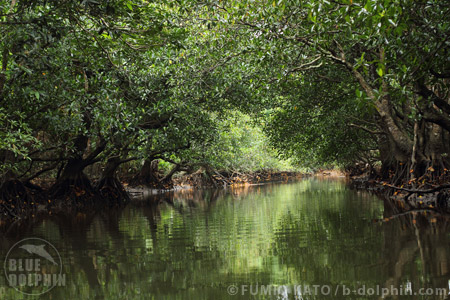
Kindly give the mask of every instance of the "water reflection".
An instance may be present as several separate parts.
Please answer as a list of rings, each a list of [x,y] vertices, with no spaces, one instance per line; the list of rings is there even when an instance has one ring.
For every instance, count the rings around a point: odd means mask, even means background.
[[[291,293],[289,297],[242,294],[242,285],[328,285],[332,287],[342,284],[355,289],[364,285],[368,287],[397,287],[410,285],[413,289],[425,287],[448,289],[449,271],[449,230],[444,220],[432,223],[418,215],[406,215],[387,222],[374,223],[372,219],[385,219],[395,214],[390,205],[367,193],[349,190],[342,181],[309,179],[296,183],[241,187],[228,190],[185,190],[132,203],[124,209],[105,212],[78,213],[75,217],[60,215],[42,220],[38,223],[12,229],[1,236],[0,256],[4,258],[10,246],[24,237],[36,236],[48,240],[61,252],[67,277],[67,287],[58,287],[42,297],[50,299],[295,299]],[[378,299],[377,295],[369,296],[349,295],[345,297],[339,292],[337,296],[315,295],[304,295],[304,299]],[[5,299],[26,298],[8,287]],[[233,284],[241,289],[237,295],[230,295],[226,288]],[[416,295],[407,299],[438,299],[443,297],[423,297]],[[4,279],[0,277],[0,286],[5,286]]]

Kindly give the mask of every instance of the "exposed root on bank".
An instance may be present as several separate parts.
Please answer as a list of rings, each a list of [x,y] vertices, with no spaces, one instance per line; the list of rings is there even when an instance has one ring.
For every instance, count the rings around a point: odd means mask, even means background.
[[[201,167],[195,173],[187,174],[176,180],[176,184],[183,185],[187,185],[197,187],[219,187],[254,184],[278,181],[287,182],[292,179],[301,178],[303,175],[297,172],[275,172],[263,170],[252,172],[243,172],[235,170],[231,171],[217,171],[211,168]]]
[[[49,197],[56,200],[60,200],[64,201],[64,205],[83,206],[89,204],[93,204],[95,197],[98,197],[98,193],[92,186],[91,182],[84,173],[81,172],[69,177],[59,180],[53,185],[49,191]]]
[[[131,200],[128,194],[121,183],[117,178],[113,177],[107,177],[103,178],[97,183],[96,188],[99,194],[102,199],[102,201],[106,201],[110,205],[121,205]]]
[[[33,200],[32,196],[25,185],[19,180],[15,179],[5,181],[0,188],[0,216],[3,218],[14,218],[18,219],[24,216],[32,214],[35,210],[36,205]]]
[[[367,189],[378,194],[392,203],[394,212],[394,216],[401,216],[416,213],[427,212],[448,218],[450,215],[450,175],[444,164],[434,165],[434,168],[431,163],[422,165],[419,171],[413,167],[419,167],[412,164],[399,164],[389,172],[389,177],[383,181],[361,177],[352,180],[352,185],[357,188]]]

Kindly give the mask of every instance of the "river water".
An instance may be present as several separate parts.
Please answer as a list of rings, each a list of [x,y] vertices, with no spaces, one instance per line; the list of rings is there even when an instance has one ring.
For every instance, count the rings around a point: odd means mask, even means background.
[[[381,222],[373,221],[388,218],[393,214],[389,204],[366,192],[350,190],[342,180],[311,178],[294,183],[272,184],[220,190],[182,191],[131,203],[126,208],[87,213],[78,213],[74,216],[57,215],[26,226],[11,229],[1,235],[0,257],[5,258],[15,243],[24,238],[36,237],[47,241],[56,248],[61,258],[64,283],[34,299],[290,299],[380,299],[383,293],[387,299],[445,299],[439,293],[448,293],[450,274],[450,229],[440,221],[422,221],[412,214]],[[0,299],[30,299],[25,295],[9,286],[7,264],[0,278]],[[15,248],[16,255],[26,255]],[[157,205],[152,204],[156,198],[161,202]]]

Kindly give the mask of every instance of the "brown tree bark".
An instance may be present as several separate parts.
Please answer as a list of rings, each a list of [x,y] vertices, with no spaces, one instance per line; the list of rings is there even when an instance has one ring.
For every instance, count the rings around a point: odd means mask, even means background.
[[[130,200],[129,196],[125,189],[117,177],[116,173],[118,168],[122,162],[119,157],[113,157],[108,160],[102,173],[102,175],[96,186],[96,190],[97,189],[101,197],[111,205],[119,204],[126,202]]]
[[[131,184],[136,185],[158,186],[160,181],[160,176],[158,170],[159,160],[147,159],[146,159],[138,174],[135,175],[131,181]]]

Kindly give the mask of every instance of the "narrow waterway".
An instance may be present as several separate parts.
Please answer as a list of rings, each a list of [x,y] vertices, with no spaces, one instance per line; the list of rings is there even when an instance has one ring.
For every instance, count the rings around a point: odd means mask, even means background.
[[[390,216],[389,205],[378,198],[365,192],[350,190],[343,181],[312,178],[293,183],[272,184],[225,190],[182,191],[163,196],[159,205],[149,205],[154,199],[131,203],[126,208],[94,213],[80,213],[75,216],[54,216],[31,226],[11,230],[1,235],[0,255],[4,259],[13,245],[24,238],[35,237],[49,241],[60,254],[65,282],[42,295],[40,299],[250,299],[379,299],[389,288],[390,299],[396,299],[395,294],[413,294],[398,299],[445,299],[435,294],[442,288],[448,293],[450,274],[450,232],[445,227],[435,225],[423,226],[406,216],[383,222],[373,222]],[[26,295],[9,286],[7,264],[0,278],[0,299],[29,299]],[[429,297],[418,295],[428,292],[421,288],[428,288]]]

